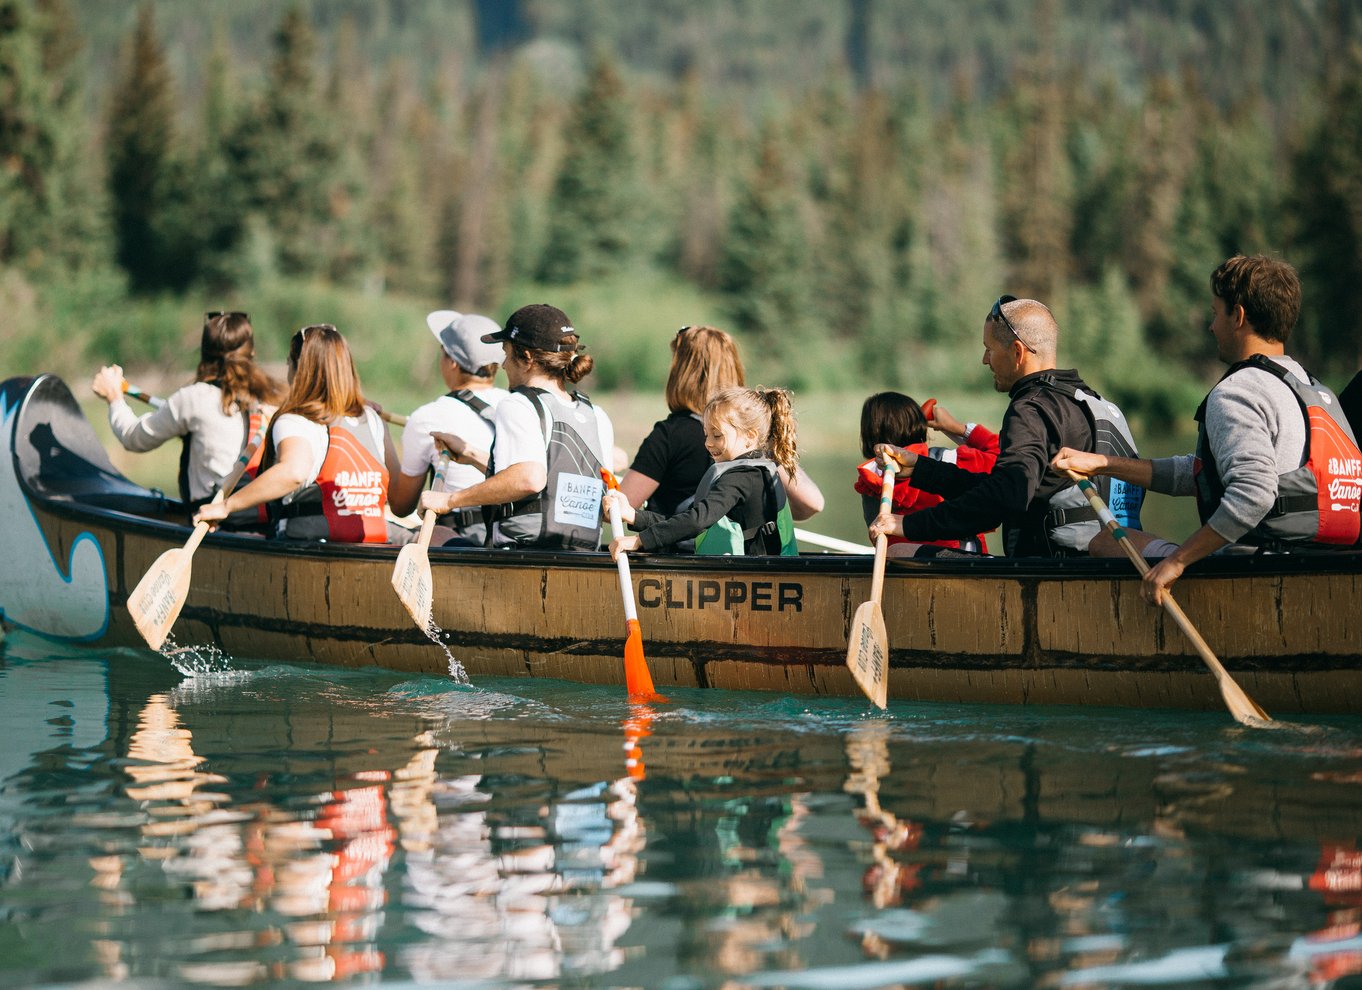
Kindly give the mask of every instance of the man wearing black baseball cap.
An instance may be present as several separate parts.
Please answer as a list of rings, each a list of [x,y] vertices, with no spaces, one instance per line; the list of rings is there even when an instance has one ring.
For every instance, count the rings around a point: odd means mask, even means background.
[[[590,373],[595,362],[580,344],[579,335],[564,311],[547,304],[534,304],[517,309],[499,330],[482,335],[482,343],[502,343],[511,395],[496,408],[494,445],[487,480],[458,492],[425,492],[420,505],[441,513],[480,505],[490,523],[489,546],[595,550],[599,547],[602,485],[599,471],[614,450],[613,425],[607,415],[581,394],[568,389]]]

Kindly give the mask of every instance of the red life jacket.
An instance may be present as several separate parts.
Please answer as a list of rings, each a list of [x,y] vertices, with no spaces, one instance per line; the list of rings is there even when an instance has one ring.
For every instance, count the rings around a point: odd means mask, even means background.
[[[268,443],[262,442],[257,445],[255,450],[244,469],[243,476],[237,487],[242,487],[255,479],[259,473]],[[245,444],[249,444],[252,438],[256,437],[264,426],[265,418],[257,405],[251,409],[247,416]],[[253,520],[263,524],[268,523],[269,517],[267,505],[263,503],[252,510],[246,510],[253,515]]]
[[[380,452],[373,449],[367,418],[362,418],[357,430],[337,423],[328,427],[328,450],[315,482],[321,496],[322,511],[327,521],[330,541],[353,543],[386,543],[388,538],[385,514],[390,479]]]
[[[1281,366],[1263,355],[1255,355],[1232,366],[1220,380],[1248,366],[1273,374],[1292,390],[1305,416],[1308,426],[1304,465],[1279,476],[1277,503],[1244,541],[1268,545],[1293,544],[1352,545],[1358,543],[1362,517],[1362,454],[1334,394],[1310,375],[1305,383]],[[1219,504],[1225,488],[1210,448],[1205,425],[1205,400],[1197,411],[1198,429],[1196,485],[1198,506],[1204,523]]]

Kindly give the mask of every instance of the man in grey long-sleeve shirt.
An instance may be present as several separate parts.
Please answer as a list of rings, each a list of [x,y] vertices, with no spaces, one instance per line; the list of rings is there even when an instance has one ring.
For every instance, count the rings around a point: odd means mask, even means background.
[[[1212,273],[1211,331],[1221,360],[1232,367],[1208,395],[1198,414],[1200,425],[1197,453],[1155,460],[1115,458],[1068,449],[1061,450],[1052,462],[1056,469],[1118,477],[1170,495],[1197,495],[1203,525],[1180,546],[1146,533],[1127,529],[1132,542],[1146,557],[1163,557],[1144,577],[1146,597],[1156,605],[1188,565],[1235,542],[1255,542],[1278,501],[1280,477],[1300,468],[1307,456],[1307,425],[1295,393],[1275,373],[1247,364],[1258,354],[1305,382],[1311,381],[1304,369],[1285,353],[1286,342],[1299,314],[1301,294],[1298,276],[1290,264],[1261,256],[1235,256]],[[1105,534],[1089,547],[1093,554],[1121,555],[1119,547]]]

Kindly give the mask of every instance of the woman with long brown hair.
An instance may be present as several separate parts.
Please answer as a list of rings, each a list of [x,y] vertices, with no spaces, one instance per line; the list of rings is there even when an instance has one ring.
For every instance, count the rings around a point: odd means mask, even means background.
[[[385,519],[390,478],[399,468],[398,454],[377,411],[364,400],[360,380],[344,336],[330,323],[305,326],[291,337],[289,356],[289,392],[271,424],[269,449],[258,477],[220,502],[203,506],[194,520],[216,523],[235,512],[270,503],[272,516],[278,520],[281,536],[349,543],[409,543],[412,532]]]
[[[722,390],[745,385],[745,370],[735,341],[726,331],[710,326],[683,326],[671,340],[672,360],[666,386],[666,399],[671,415],[655,424],[653,431],[645,438],[619,487],[632,506],[647,504],[650,510],[668,517],[676,512],[679,506],[694,495],[698,484],[713,462],[706,449],[702,415],[711,397]],[[801,468],[792,475],[781,469],[794,520],[804,520],[821,511],[825,502],[821,491]]]
[[[211,312],[206,315],[201,335],[200,360],[193,383],[174,391],[160,408],[138,417],[125,401],[123,369],[120,365],[104,366],[95,376],[91,389],[109,404],[109,422],[114,435],[127,451],[147,452],[178,436],[184,441],[179,474],[180,498],[192,507],[213,498],[223,479],[231,472],[238,457],[261,420],[280,399],[285,389],[256,364],[253,330],[246,312]]]

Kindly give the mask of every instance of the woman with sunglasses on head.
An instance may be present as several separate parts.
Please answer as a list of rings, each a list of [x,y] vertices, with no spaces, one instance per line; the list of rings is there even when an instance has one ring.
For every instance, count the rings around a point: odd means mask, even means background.
[[[614,428],[608,416],[583,395],[570,389],[591,371],[595,363],[580,344],[580,336],[562,310],[544,303],[522,307],[508,318],[503,328],[480,338],[483,343],[501,343],[511,395],[496,405],[493,446],[486,480],[457,491],[425,491],[419,506],[441,514],[483,506],[490,546],[592,551],[599,547],[601,524],[601,471],[614,447]]]
[[[642,506],[646,500],[649,510],[665,515],[674,515],[681,504],[695,495],[698,484],[714,461],[706,449],[702,415],[710,398],[723,389],[745,386],[745,370],[734,339],[726,332],[711,326],[683,326],[671,341],[672,359],[666,386],[666,399],[671,415],[656,423],[651,433],[644,439],[620,487],[632,506]],[[805,520],[823,509],[823,494],[801,468],[792,479],[782,468],[783,481],[794,520]]]
[[[386,519],[389,480],[399,468],[398,454],[376,409],[366,404],[348,345],[339,331],[329,323],[304,327],[291,337],[288,363],[290,388],[271,425],[266,455],[259,476],[221,502],[202,506],[194,521],[216,524],[233,513],[268,504],[282,537],[348,543],[408,543],[412,532]]]
[[[211,312],[206,315],[201,334],[200,359],[194,381],[171,394],[160,407],[139,417],[126,403],[123,370],[120,365],[104,366],[93,379],[92,390],[109,404],[109,424],[116,439],[129,451],[146,452],[178,436],[183,442],[179,473],[180,498],[192,508],[213,498],[223,479],[233,470],[238,456],[283,394],[284,387],[256,365],[253,330],[246,312]]]

